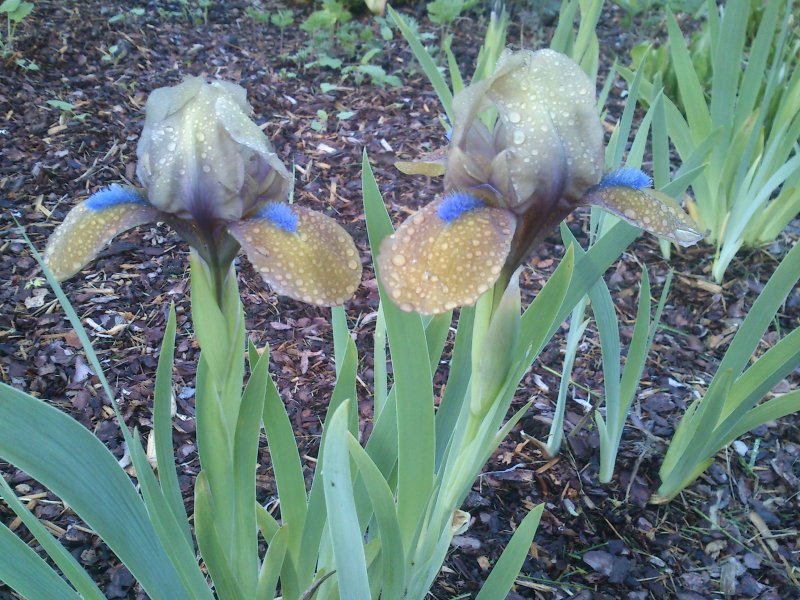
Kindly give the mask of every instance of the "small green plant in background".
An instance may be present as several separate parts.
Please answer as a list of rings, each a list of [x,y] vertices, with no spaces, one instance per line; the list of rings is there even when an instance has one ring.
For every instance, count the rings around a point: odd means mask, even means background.
[[[251,6],[246,9],[246,13],[255,23],[260,24],[269,24],[270,20],[271,13],[266,10],[261,10],[253,6]]]
[[[434,0],[427,3],[426,8],[429,19],[433,23],[444,27],[448,27],[454,23],[457,18],[477,4],[477,0]]]
[[[294,12],[288,9],[281,9],[270,15],[270,24],[271,24],[279,29],[280,35],[279,44],[280,52],[283,53],[283,47],[284,33],[285,29],[294,23]]]
[[[193,26],[204,25],[208,25],[208,13],[210,8],[213,4],[213,0],[179,0],[182,12],[188,23]]]
[[[342,79],[352,77],[358,85],[367,77],[372,84],[380,86],[387,85],[399,86],[402,81],[393,73],[389,73],[380,65],[372,64],[372,60],[380,56],[385,42],[393,38],[393,32],[388,22],[383,17],[375,17],[374,21],[379,32],[379,37],[375,35],[374,27],[352,21],[352,16],[343,3],[338,0],[324,0],[322,7],[309,15],[299,27],[311,36],[311,41],[291,58],[306,68],[317,67],[326,68],[338,72]]]
[[[127,52],[124,47],[117,44],[113,44],[106,49],[100,48],[101,58],[102,62],[109,62],[115,65],[119,63],[120,60],[126,56]]]
[[[647,12],[669,10],[673,12],[691,13],[695,13],[702,7],[706,0],[612,0],[612,2],[623,10],[626,14],[628,26],[633,18]]]
[[[324,131],[327,127],[329,115],[325,110],[319,109],[316,113],[317,118],[311,122],[310,126],[314,131],[319,132]]]
[[[24,58],[16,58],[15,62],[19,67],[27,71],[33,71],[31,72],[39,71],[40,68],[37,63]]]
[[[70,119],[74,119],[80,122],[84,122],[89,115],[85,113],[78,113],[75,111],[75,107],[72,103],[57,99],[51,99],[46,102],[47,105],[60,111],[60,121],[62,124]]]
[[[312,12],[303,22],[300,26],[300,29],[308,33],[317,41],[325,45],[329,45],[338,43],[337,36],[343,25],[351,21],[352,16],[348,9],[338,0],[323,0],[321,8]]]
[[[121,12],[109,18],[108,21],[109,24],[120,23],[125,23],[129,18],[133,17],[134,19],[143,16],[145,13],[145,9],[140,7],[135,7],[125,11]]]
[[[287,9],[280,9],[273,12],[265,11],[260,10],[254,7],[247,7],[246,12],[253,21],[260,24],[270,24],[279,29],[280,38],[279,39],[279,52],[283,54],[284,35],[285,29],[294,23],[294,11]]]
[[[440,35],[440,46],[443,50],[444,41],[451,29],[455,21],[465,12],[471,9],[477,4],[477,0],[433,0],[427,3],[426,8],[428,16],[431,22],[439,26],[441,30]]]
[[[16,29],[23,20],[28,17],[34,8],[34,3],[18,0],[4,0],[0,6],[0,15],[5,15],[6,23],[6,32],[4,37],[0,36],[0,46],[3,56],[7,56],[14,53],[14,48]],[[36,69],[27,69],[30,70],[38,70]]]

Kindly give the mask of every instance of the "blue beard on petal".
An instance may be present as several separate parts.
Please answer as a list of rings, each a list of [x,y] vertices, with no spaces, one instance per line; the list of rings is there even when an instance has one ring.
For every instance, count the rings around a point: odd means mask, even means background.
[[[298,218],[289,205],[281,202],[272,202],[267,204],[256,213],[255,218],[263,219],[267,220],[275,226],[290,233],[296,233],[298,222]]]
[[[476,197],[464,192],[455,192],[445,197],[442,203],[438,208],[436,213],[440,220],[450,223],[466,213],[486,206],[485,202]]]
[[[629,167],[623,167],[610,172],[604,176],[600,183],[595,186],[591,191],[596,191],[611,187],[628,187],[636,189],[648,188],[652,186],[652,179],[641,170]]]
[[[98,211],[121,204],[133,203],[138,204],[145,205],[149,204],[144,195],[137,189],[130,187],[125,187],[115,184],[96,192],[85,203],[86,208],[94,211]]]

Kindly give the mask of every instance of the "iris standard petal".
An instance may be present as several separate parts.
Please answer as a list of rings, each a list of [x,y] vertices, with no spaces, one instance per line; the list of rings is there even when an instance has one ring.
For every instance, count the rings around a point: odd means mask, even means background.
[[[530,209],[545,210],[563,196],[569,201],[578,201],[587,188],[600,181],[603,161],[603,132],[596,105],[594,85],[576,63],[564,55],[550,50],[512,52],[507,49],[500,57],[492,77],[470,85],[455,96],[453,103],[455,115],[451,147],[460,149],[462,153],[450,152],[444,189],[464,189],[468,184],[462,183],[464,155],[486,154],[488,147],[491,151],[491,166],[485,174],[477,175],[503,193],[503,204],[518,214]],[[483,126],[476,120],[480,111],[492,105],[498,110],[498,121],[491,141],[471,141],[470,132]]]
[[[706,233],[701,231],[698,225],[690,218],[672,198],[660,192],[651,189],[602,184],[589,191],[585,198],[586,202],[600,207],[630,223],[660,237],[668,239],[682,246],[691,246],[705,237]]]
[[[597,183],[602,174],[603,156],[603,131],[596,104],[594,84],[575,61],[563,54],[547,49],[536,51],[505,52],[498,61],[497,72],[503,72],[504,63],[521,56],[525,63],[506,75],[496,78],[486,95],[497,105],[503,139],[498,141],[502,147],[513,150],[513,158],[510,162],[510,173],[519,194],[518,201],[524,201],[528,193],[529,179],[542,179],[554,166],[553,161],[548,159],[553,147],[553,138],[557,137],[563,154],[565,181],[563,196],[569,200],[577,201],[588,187]]]
[[[252,218],[232,223],[228,227],[228,231],[241,245],[253,265],[267,283],[278,293],[308,303],[323,306],[342,305],[352,294],[360,282],[362,268],[354,242],[347,232],[331,218],[306,208],[282,203],[270,203],[265,206]]]
[[[135,226],[157,220],[160,212],[148,204],[135,189],[113,186],[99,192],[75,207],[70,211],[62,224],[57,227],[51,235],[44,253],[45,263],[59,281],[66,279],[81,270],[83,266],[93,259],[98,253],[114,236]]]
[[[394,234],[383,240],[377,260],[381,282],[392,300],[403,310],[429,314],[441,313],[462,305],[472,304],[497,280],[509,252],[516,219],[510,211],[490,207],[476,197],[462,193],[455,193],[427,205],[403,223]]]
[[[272,149],[262,130],[249,118],[250,108],[246,101],[244,88],[220,80],[206,83],[201,78],[191,78],[176,87],[156,89],[147,101],[145,126],[137,147],[137,177],[147,190],[151,205],[185,220],[194,219],[206,230],[218,221],[234,221],[249,217],[268,201],[284,200],[288,193],[291,177]]]

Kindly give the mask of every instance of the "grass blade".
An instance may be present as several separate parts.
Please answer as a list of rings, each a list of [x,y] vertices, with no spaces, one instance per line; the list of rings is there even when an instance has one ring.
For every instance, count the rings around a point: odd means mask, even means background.
[[[404,536],[404,543],[408,548],[418,520],[423,513],[433,484],[435,451],[434,442],[433,386],[429,357],[419,350],[428,346],[421,318],[416,314],[403,312],[393,304],[379,282],[379,289],[386,322],[393,367],[396,398],[398,435],[398,515]],[[362,187],[369,239],[373,253],[377,253],[383,238],[392,233],[391,223],[365,152],[362,164]]]
[[[322,460],[322,471],[325,499],[328,510],[328,524],[333,550],[340,597],[355,600],[370,600],[371,596],[368,579],[366,557],[353,494],[347,438],[349,434],[347,425],[350,402],[346,401],[338,408],[328,423],[328,434],[325,444],[325,450]]]
[[[282,568],[288,545],[288,526],[283,526],[270,538],[268,548],[264,559],[259,577],[258,584],[255,596],[256,600],[274,600],[278,581]]]
[[[402,34],[421,66],[424,72],[438,96],[451,125],[453,121],[452,109],[453,95],[446,81],[431,56],[409,27],[403,16],[395,11],[391,6],[387,6],[387,12]]]
[[[0,524],[0,580],[16,591],[24,598],[30,598],[35,600],[56,598],[67,600],[81,600],[80,596],[62,579],[58,576],[54,570],[31,548],[4,525]]]
[[[518,575],[525,559],[530,549],[531,544],[537,529],[545,506],[541,504],[533,509],[526,515],[513,535],[508,545],[493,568],[483,587],[476,597],[476,600],[493,600],[506,597]]]
[[[194,547],[176,471],[172,435],[172,372],[174,357],[176,322],[174,304],[171,303],[169,311],[157,367],[153,403],[153,432],[160,485],[166,500],[189,546]]]
[[[388,598],[402,598],[405,581],[405,555],[399,523],[397,519],[393,493],[380,471],[354,437],[351,435],[346,438],[350,455],[355,462],[362,477],[373,508],[380,538],[382,563],[383,567],[381,580],[382,584],[382,596]]]
[[[61,545],[28,508],[23,505],[4,478],[0,475],[0,495],[36,539],[47,554],[85,600],[106,600],[104,595],[85,570],[65,547]],[[0,571],[0,581],[5,579]],[[13,552],[7,553],[13,557]]]

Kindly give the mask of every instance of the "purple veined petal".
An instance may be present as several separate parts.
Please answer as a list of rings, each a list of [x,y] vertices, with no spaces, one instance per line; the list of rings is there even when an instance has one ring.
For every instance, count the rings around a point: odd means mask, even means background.
[[[322,214],[306,208],[282,203],[269,203],[252,218],[232,223],[228,227],[228,231],[241,245],[254,267],[265,281],[278,293],[311,304],[322,306],[341,305],[352,295],[360,282],[362,268],[357,250],[351,237],[336,221]]]
[[[694,221],[670,196],[651,189],[628,187],[615,185],[593,187],[583,200],[587,203],[598,206],[612,213],[635,226],[639,227],[659,237],[668,239],[682,246],[691,246],[707,236]]]
[[[427,205],[403,223],[394,234],[383,240],[377,260],[380,279],[390,298],[404,311],[414,311],[424,314],[438,314],[462,305],[472,304],[495,283],[502,269],[509,251],[516,220],[510,211],[490,207],[476,197],[462,193],[454,193]]]
[[[135,226],[155,221],[159,218],[159,211],[148,204],[138,192],[132,188],[112,186],[98,192],[87,200],[73,208],[68,214],[63,223],[57,227],[51,235],[44,253],[44,262],[60,282],[80,271],[82,267],[93,259],[98,253],[113,237]]]

